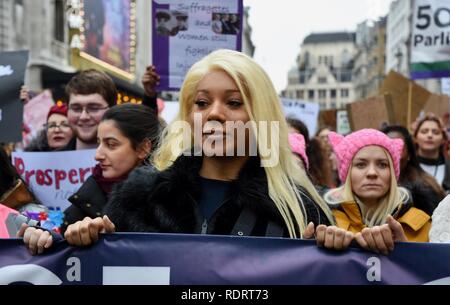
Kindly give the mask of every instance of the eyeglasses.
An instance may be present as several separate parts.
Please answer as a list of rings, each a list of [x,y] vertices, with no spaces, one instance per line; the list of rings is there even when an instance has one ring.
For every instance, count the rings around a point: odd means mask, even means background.
[[[68,122],[63,122],[59,124],[54,123],[44,124],[44,128],[49,131],[52,130],[56,130],[58,128],[65,131],[69,130],[71,127]]]
[[[103,110],[105,110],[109,108],[110,107],[103,107],[96,105],[88,105],[84,107],[79,105],[75,105],[69,105],[69,110],[76,114],[81,115],[84,109],[88,115],[95,115],[99,113]]]

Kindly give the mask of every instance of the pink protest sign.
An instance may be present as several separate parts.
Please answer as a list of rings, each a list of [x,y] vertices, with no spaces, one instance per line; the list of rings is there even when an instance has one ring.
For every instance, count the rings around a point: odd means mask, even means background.
[[[42,128],[46,121],[49,110],[54,104],[54,103],[50,90],[45,90],[40,94],[29,101],[24,107],[23,122],[25,126],[25,130],[23,137],[23,143],[25,147],[37,134]]]

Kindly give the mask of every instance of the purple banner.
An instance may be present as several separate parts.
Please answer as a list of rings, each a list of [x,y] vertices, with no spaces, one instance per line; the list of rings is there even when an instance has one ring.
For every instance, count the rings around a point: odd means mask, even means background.
[[[243,0],[198,0],[194,1],[178,0],[152,0],[152,61],[161,77],[160,84],[156,90],[179,90],[190,67],[200,59],[217,49],[229,49],[241,51],[242,47],[243,15]]]
[[[45,284],[127,284],[190,285],[286,285],[309,284],[335,284],[339,285],[358,284],[403,284],[450,283],[450,244],[436,244],[406,243],[396,244],[396,249],[388,256],[378,255],[355,248],[340,252],[318,248],[313,241],[288,239],[250,238],[215,236],[160,234],[125,234],[119,233],[105,236],[92,247],[84,248],[69,247],[65,242],[59,242],[43,255],[31,256],[20,239],[0,240],[0,284],[24,283]]]

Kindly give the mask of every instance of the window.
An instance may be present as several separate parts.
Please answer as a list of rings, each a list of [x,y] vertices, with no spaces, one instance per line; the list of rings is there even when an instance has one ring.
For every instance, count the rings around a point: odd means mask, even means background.
[[[302,99],[304,98],[304,91],[302,90],[297,90],[297,98]]]
[[[327,82],[327,78],[325,77],[319,77],[318,79],[318,83],[321,84],[326,84]]]
[[[337,89],[331,89],[330,92],[330,96],[333,100],[334,99],[337,97],[336,90]]]
[[[334,102],[330,102],[332,103],[330,105],[332,109],[336,109],[336,102],[332,101]]]
[[[54,38],[60,42],[64,42],[65,38],[65,32],[64,11],[64,2],[61,0],[56,0],[55,2],[55,6],[54,27]]]
[[[341,97],[344,98],[348,98],[349,96],[349,90],[347,89],[341,89]]]
[[[321,110],[326,109],[326,103],[325,102],[321,102],[320,101],[319,106]]]
[[[314,90],[308,90],[308,98],[310,99],[314,99],[315,97],[315,96],[314,92],[315,94]]]
[[[320,90],[318,91],[319,97],[319,99],[325,99],[326,97],[326,90]]]

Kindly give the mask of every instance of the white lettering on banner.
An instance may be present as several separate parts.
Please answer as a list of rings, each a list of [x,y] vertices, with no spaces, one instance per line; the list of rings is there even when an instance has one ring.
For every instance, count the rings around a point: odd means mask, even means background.
[[[381,280],[381,262],[379,258],[375,257],[370,257],[367,261],[366,265],[370,267],[367,272],[366,277],[369,282],[376,282],[374,281],[380,282]]]
[[[14,71],[11,67],[10,65],[6,66],[0,65],[0,77],[7,76],[13,75]]]
[[[67,260],[66,265],[71,267],[67,270],[66,276],[68,281],[71,282],[77,281],[77,282],[81,281],[81,262],[79,258],[75,257],[72,257]]]
[[[121,267],[117,266],[103,266],[103,285],[170,285],[170,267],[133,267],[125,266]]]
[[[59,277],[49,270],[41,266],[32,264],[28,264],[24,265],[13,265],[0,268],[0,285],[7,285],[15,283],[30,283],[34,285],[61,285],[62,283]]]

